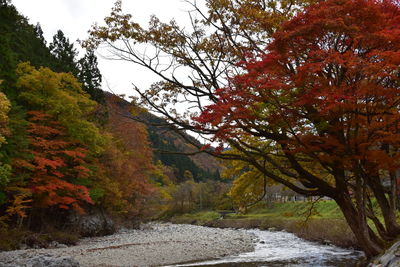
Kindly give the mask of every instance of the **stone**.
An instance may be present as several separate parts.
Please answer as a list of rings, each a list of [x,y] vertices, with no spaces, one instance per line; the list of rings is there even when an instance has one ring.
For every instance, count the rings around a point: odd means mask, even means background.
[[[61,267],[59,266],[68,267],[78,267],[80,266],[78,262],[74,259],[70,257],[61,257],[41,256],[37,256],[28,260],[26,264],[27,267]]]
[[[399,254],[400,246],[400,241],[394,244],[387,250],[381,255],[375,258],[368,266],[369,267],[389,267],[400,266],[400,258]]]
[[[77,231],[81,236],[85,237],[89,237],[109,235],[115,233],[116,229],[115,225],[112,219],[108,216],[102,212],[97,210],[91,210],[89,214],[80,215],[73,213],[68,218],[68,227],[75,231]]]
[[[58,257],[50,255],[44,254],[46,255],[38,255],[24,258],[20,258],[16,260],[11,263],[0,263],[0,267],[80,267],[80,265],[78,261],[71,257]]]

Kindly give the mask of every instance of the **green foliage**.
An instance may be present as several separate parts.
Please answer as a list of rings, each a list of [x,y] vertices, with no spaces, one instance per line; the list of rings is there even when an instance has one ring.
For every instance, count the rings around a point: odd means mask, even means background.
[[[151,143],[151,146],[155,149],[154,154],[155,161],[159,160],[165,165],[175,167],[175,176],[179,178],[178,182],[184,181],[186,171],[189,171],[192,175],[196,182],[208,180],[208,179],[219,180],[220,176],[218,171],[214,172],[208,171],[201,168],[196,165],[191,158],[185,155],[181,154],[175,154],[163,153],[160,151],[180,152],[184,152],[176,146],[174,142],[174,137],[163,134],[163,129],[156,127],[151,127],[151,125],[148,129],[149,133],[149,139]],[[163,123],[161,119],[153,118],[153,123]]]
[[[90,197],[95,203],[98,202],[104,197],[105,193],[105,189],[101,188],[95,188],[91,189],[89,193]]]
[[[73,46],[73,44],[69,43],[69,40],[60,29],[53,37],[53,41],[50,45],[49,48],[52,54],[56,58],[55,63],[53,67],[54,71],[59,72],[72,73],[75,77],[79,71],[77,65],[75,58],[76,58],[77,54],[76,50]]]
[[[71,74],[63,73],[56,73],[47,68],[41,68],[37,69],[26,63],[20,63],[17,70],[18,78],[16,86],[19,92],[19,98],[29,110],[40,110],[55,117],[59,121],[67,128],[68,132],[71,137],[79,140],[90,147],[92,152],[97,154],[101,153],[105,140],[96,125],[87,120],[90,113],[96,106],[96,102],[92,101],[82,90],[79,83]]]
[[[6,164],[1,164],[0,167],[0,188],[1,188],[7,185],[10,180],[11,173],[12,169],[10,165]]]
[[[294,202],[271,203],[270,205],[261,204],[249,210],[245,217],[254,218],[277,217],[285,217],[288,219],[305,219],[306,215],[309,211],[311,202],[307,201],[296,201]],[[313,218],[340,219],[344,219],[343,215],[335,201],[331,200],[322,200],[315,203],[314,207],[317,212],[315,212]]]
[[[10,103],[6,96],[2,93],[0,91],[0,148],[2,144],[6,142],[6,135],[9,133],[8,128],[8,113],[10,110]],[[1,85],[1,80],[0,83]]]
[[[79,72],[77,77],[80,83],[81,82],[83,90],[87,92],[91,97],[94,100],[99,103],[105,104],[105,97],[104,93],[101,89],[102,76],[98,68],[97,58],[93,50],[88,50],[83,58],[80,59],[78,63]]]
[[[35,66],[46,66],[50,67],[52,64],[53,58],[45,44],[44,39],[40,37],[40,26],[35,27],[29,24],[27,19],[18,13],[18,12],[13,5],[3,1],[0,5],[0,75],[0,79],[4,79],[5,83],[8,85],[12,84],[16,77],[14,71],[18,63],[22,61],[28,61]],[[12,95],[12,88],[7,87],[7,96]]]

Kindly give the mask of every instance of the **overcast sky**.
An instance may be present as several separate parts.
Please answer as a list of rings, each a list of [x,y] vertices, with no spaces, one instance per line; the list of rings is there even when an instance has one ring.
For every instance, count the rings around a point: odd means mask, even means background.
[[[98,22],[101,25],[105,16],[109,15],[115,0],[11,0],[21,14],[29,18],[29,22],[35,25],[38,21],[41,25],[47,42],[50,43],[54,34],[61,29],[72,43],[78,39],[84,40],[87,36],[87,31],[94,22]],[[99,57],[99,67],[103,77],[103,89],[107,90],[107,83],[114,93],[121,94],[132,95],[132,82],[141,87],[148,87],[157,78],[144,70],[133,66],[132,63],[126,63],[119,61],[111,61],[103,59]],[[181,23],[187,22],[187,12],[190,7],[181,0],[122,0],[122,7],[124,12],[132,14],[134,20],[142,25],[147,26],[150,15],[155,14],[163,21],[168,21],[174,18]],[[75,43],[75,47],[81,50],[79,44]]]

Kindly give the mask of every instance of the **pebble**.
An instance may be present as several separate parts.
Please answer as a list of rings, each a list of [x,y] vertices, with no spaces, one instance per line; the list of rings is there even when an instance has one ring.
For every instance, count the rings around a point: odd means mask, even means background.
[[[45,249],[36,249],[20,250],[0,253],[0,266],[7,266],[11,262],[13,267],[26,266],[26,262],[38,256],[46,254],[47,260],[53,258],[67,258],[72,260],[72,266],[81,266],[85,267],[100,266],[156,266],[173,264],[192,261],[197,261],[221,257],[227,255],[233,255],[254,250],[256,239],[252,234],[241,230],[231,229],[221,229],[190,225],[151,223],[146,225],[140,230],[134,230],[124,229],[112,235],[108,236],[82,239],[76,246]]]

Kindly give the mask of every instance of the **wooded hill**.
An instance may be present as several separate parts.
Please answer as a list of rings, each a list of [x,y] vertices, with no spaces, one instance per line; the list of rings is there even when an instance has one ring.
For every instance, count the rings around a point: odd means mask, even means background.
[[[184,139],[188,139],[192,142],[200,144],[194,137],[184,133],[185,138],[182,137],[169,127],[164,127],[159,125],[166,125],[165,120],[139,108],[131,114],[135,107],[131,103],[110,93],[105,93],[109,114],[113,119],[124,123],[136,125],[141,122],[145,124],[149,137],[150,145],[153,149],[154,157],[155,161],[161,161],[164,165],[169,166],[173,174],[175,182],[180,182],[184,181],[184,177],[185,171],[190,171],[195,181],[204,181],[209,179],[216,180],[220,180],[220,173],[222,166],[218,160],[214,157],[205,153],[190,155],[184,155],[196,151],[195,147]],[[134,136],[134,132],[127,136]]]
[[[211,207],[217,203],[210,195],[226,191],[226,186],[219,182],[219,162],[207,155],[188,156],[175,154],[161,154],[157,150],[167,150],[177,152],[192,152],[191,146],[173,132],[140,123],[137,119],[152,123],[164,121],[148,112],[132,115],[139,108],[116,96],[101,91],[101,76],[94,51],[90,50],[80,59],[74,46],[60,29],[48,45],[39,24],[35,26],[29,24],[27,18],[21,15],[9,1],[0,0],[0,237],[0,249],[18,248],[18,241],[28,239],[22,230],[46,233],[55,229],[64,231],[85,216],[101,211],[102,217],[109,216],[124,223],[143,218],[154,218],[179,209]],[[86,235],[106,233],[91,230]],[[99,224],[109,224],[107,220]]]

